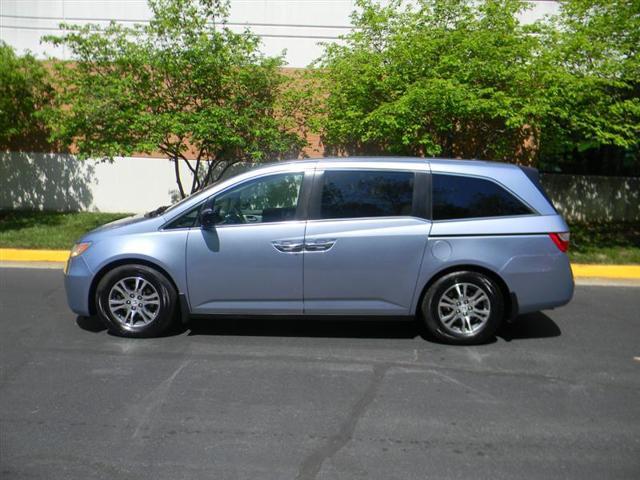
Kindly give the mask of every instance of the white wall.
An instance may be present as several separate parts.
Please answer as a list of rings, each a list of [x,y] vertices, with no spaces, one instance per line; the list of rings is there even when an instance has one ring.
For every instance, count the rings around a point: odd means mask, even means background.
[[[321,55],[321,42],[335,41],[350,29],[350,14],[354,8],[354,0],[231,0],[230,27],[238,31],[249,28],[262,37],[264,53],[274,55],[286,50],[286,59],[290,67],[305,67]],[[150,14],[145,0],[0,0],[0,38],[21,51],[29,50],[41,57],[52,56],[67,59],[67,53],[61,48],[56,50],[47,44],[39,43],[43,35],[56,33],[61,22],[80,24],[91,23],[105,24],[112,19],[127,24],[148,21]],[[525,14],[523,20],[528,22],[557,10],[557,2],[546,0],[531,0],[532,9]]]
[[[640,177],[616,177],[552,174],[541,174],[541,182],[555,206],[566,219],[594,222],[615,220],[620,221],[640,221]]]
[[[70,155],[48,154],[0,153],[0,208],[64,210],[79,210],[141,213],[172,202],[178,196],[173,166],[170,161],[163,159],[131,157],[119,158],[113,163],[104,163],[93,161],[80,162]],[[640,221],[640,177],[613,177],[543,174],[541,180],[544,187],[559,211],[569,220],[610,221]],[[187,167],[183,165],[181,170],[185,189],[190,186],[191,175]]]
[[[148,211],[162,205],[169,205],[176,198],[177,190],[173,163],[166,159],[129,157],[117,158],[112,164],[93,160],[81,161],[70,155],[11,152],[0,154],[0,208],[14,209],[79,210],[140,213]],[[189,189],[192,176],[184,164],[180,169],[185,189]]]

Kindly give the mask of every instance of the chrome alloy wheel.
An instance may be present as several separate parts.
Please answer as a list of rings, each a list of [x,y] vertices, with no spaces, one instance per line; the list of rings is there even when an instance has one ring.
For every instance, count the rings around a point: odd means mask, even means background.
[[[491,315],[491,305],[488,294],[483,289],[476,285],[471,283],[456,283],[445,291],[440,298],[438,304],[438,312],[439,318],[443,326],[451,333],[466,335],[472,335],[484,327]]]
[[[154,286],[146,280],[139,276],[122,278],[112,286],[108,296],[109,310],[112,316],[127,330],[134,330],[149,324],[157,318],[160,310],[160,298],[158,292]]]

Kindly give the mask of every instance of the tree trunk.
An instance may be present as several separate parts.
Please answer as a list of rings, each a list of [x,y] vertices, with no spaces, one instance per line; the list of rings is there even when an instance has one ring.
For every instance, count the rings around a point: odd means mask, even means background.
[[[174,166],[176,181],[181,198],[182,200],[186,197],[182,183],[179,165],[179,158],[175,157],[171,159],[174,163]]]

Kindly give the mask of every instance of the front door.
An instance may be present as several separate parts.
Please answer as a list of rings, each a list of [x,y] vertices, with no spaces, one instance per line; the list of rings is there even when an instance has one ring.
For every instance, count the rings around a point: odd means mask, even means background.
[[[189,299],[192,312],[198,314],[302,314],[303,249],[305,222],[302,216],[300,201],[304,176],[304,172],[278,173],[249,180],[217,194],[207,204],[218,212],[219,220],[213,229],[191,229],[187,240],[186,267]]]
[[[361,170],[327,170],[316,174],[317,181],[313,196],[312,216],[307,225],[305,241],[306,247],[304,266],[304,306],[306,314],[409,315],[418,275],[431,225],[430,221],[422,217],[420,195],[427,193],[416,186],[416,178],[424,179],[409,171]]]

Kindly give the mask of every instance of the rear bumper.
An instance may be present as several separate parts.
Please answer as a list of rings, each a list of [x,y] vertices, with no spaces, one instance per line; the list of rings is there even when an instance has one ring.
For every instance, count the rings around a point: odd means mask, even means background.
[[[517,313],[522,314],[561,306],[569,303],[573,296],[574,290],[574,280],[568,256],[562,253],[557,254],[516,256],[506,264],[501,273],[511,290],[517,298],[518,309]]]
[[[67,300],[70,309],[75,313],[79,315],[86,316],[90,316],[89,299],[89,295],[93,274],[81,256],[69,260],[65,271],[64,282]]]

